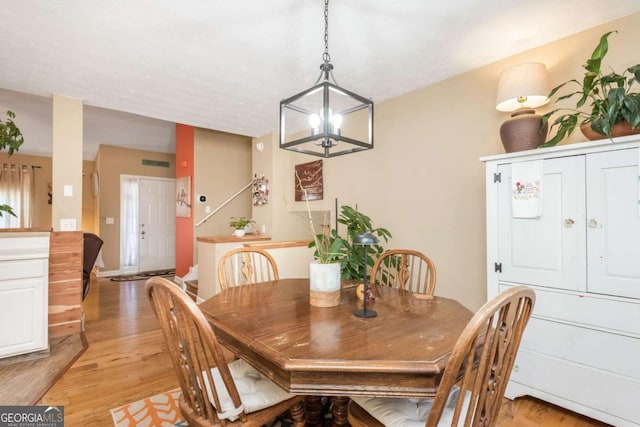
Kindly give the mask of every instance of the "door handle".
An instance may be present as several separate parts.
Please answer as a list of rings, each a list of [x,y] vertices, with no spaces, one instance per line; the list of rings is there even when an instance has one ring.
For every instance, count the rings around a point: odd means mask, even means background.
[[[145,231],[140,231],[142,232],[139,234],[144,235],[146,234]]]
[[[565,220],[564,224],[565,228],[570,228],[574,225],[575,221],[573,219],[569,218]]]
[[[599,225],[597,220],[593,218],[589,220],[587,225],[588,225],[589,228],[597,228]]]

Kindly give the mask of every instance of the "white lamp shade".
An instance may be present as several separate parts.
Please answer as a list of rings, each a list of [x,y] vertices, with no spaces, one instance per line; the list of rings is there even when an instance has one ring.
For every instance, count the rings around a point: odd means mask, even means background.
[[[511,112],[521,108],[536,108],[545,104],[549,101],[547,96],[550,90],[550,86],[546,66],[541,63],[527,63],[514,66],[503,71],[500,77],[498,85],[496,104],[497,111]]]

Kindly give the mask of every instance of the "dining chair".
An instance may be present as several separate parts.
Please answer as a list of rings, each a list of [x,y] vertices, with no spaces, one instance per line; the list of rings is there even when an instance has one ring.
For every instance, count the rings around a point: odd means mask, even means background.
[[[289,410],[296,427],[304,427],[303,397],[290,395],[241,359],[227,363],[220,345],[212,328],[199,308],[180,287],[164,278],[154,277],[147,281],[145,287],[148,298],[159,321],[182,392],[179,402],[180,409],[189,426],[260,426]]]
[[[83,285],[82,300],[84,301],[90,289],[90,276],[96,262],[98,255],[103,244],[103,240],[93,233],[83,232]]]
[[[484,304],[471,319],[457,340],[444,371],[442,379],[434,399],[406,399],[353,396],[348,408],[348,421],[353,427],[408,426],[491,426],[495,424],[521,339],[535,302],[535,294],[529,287],[520,286],[506,290]]]
[[[279,274],[276,262],[272,256],[264,250],[259,248],[245,247],[241,247],[233,250],[225,254],[221,259],[218,265],[218,279],[221,290],[225,290],[230,287],[275,280],[279,280]]]
[[[392,249],[384,252],[378,257],[374,263],[371,274],[371,283],[386,286],[407,290],[419,295],[423,295],[427,298],[433,297],[436,281],[436,270],[435,265],[429,257],[422,253],[414,250],[404,249]]]

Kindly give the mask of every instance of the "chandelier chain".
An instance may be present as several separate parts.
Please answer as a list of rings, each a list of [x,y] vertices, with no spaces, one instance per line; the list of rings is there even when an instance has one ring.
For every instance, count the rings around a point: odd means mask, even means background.
[[[330,61],[330,56],[328,50],[328,44],[329,40],[328,31],[328,8],[329,0],[325,0],[325,8],[324,12],[325,26],[324,40],[325,44],[325,50],[322,56],[325,63],[329,63]]]

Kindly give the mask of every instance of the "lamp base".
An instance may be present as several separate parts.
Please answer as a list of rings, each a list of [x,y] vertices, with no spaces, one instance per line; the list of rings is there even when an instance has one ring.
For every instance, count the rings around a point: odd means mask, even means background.
[[[500,134],[503,145],[507,153],[526,150],[533,149],[544,143],[547,135],[547,125],[543,126],[541,116],[535,114],[535,110],[524,108],[516,111],[512,113],[511,118],[505,121],[500,128]]]
[[[373,310],[370,310],[358,309],[353,312],[353,314],[357,317],[365,318],[369,318],[376,317],[378,313]]]

